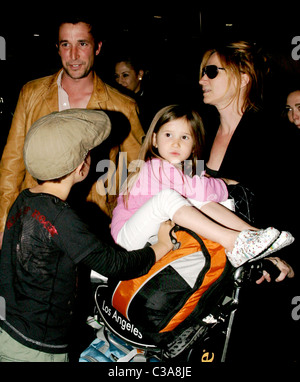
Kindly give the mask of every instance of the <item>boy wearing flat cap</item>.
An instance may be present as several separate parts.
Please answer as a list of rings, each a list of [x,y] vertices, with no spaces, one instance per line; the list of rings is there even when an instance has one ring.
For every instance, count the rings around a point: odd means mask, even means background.
[[[113,277],[121,279],[131,279],[147,273],[153,264],[173,247],[169,239],[170,225],[166,224],[161,229],[158,243],[144,249],[128,252],[119,248],[114,248],[103,243],[91,232],[65,201],[73,185],[84,180],[89,172],[90,158],[89,151],[103,142],[109,135],[111,126],[108,116],[101,111],[78,109],[71,109],[53,113],[41,118],[32,125],[26,137],[24,147],[24,163],[29,173],[38,180],[38,185],[31,189],[26,189],[21,192],[11,209],[6,224],[0,263],[0,294],[6,302],[5,317],[0,317],[0,361],[68,361],[67,336],[71,318],[76,289],[76,266],[80,262],[107,277]]]

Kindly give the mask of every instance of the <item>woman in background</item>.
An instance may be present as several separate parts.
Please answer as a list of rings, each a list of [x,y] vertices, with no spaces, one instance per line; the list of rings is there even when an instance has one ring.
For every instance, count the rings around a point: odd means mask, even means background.
[[[117,89],[128,95],[136,100],[138,107],[138,114],[143,128],[146,134],[152,120],[156,113],[162,106],[167,105],[167,95],[163,89],[157,90],[152,78],[150,82],[150,72],[143,63],[141,59],[129,54],[121,54],[115,59],[114,70],[114,78],[117,84],[120,85]]]
[[[290,92],[287,97],[286,103],[286,107],[285,107],[287,115],[289,121],[293,124],[299,129],[300,129],[300,91],[299,89]]]

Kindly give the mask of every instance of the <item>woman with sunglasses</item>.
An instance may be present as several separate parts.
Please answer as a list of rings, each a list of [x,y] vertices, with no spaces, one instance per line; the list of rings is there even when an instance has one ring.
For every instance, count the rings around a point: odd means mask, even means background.
[[[258,53],[256,47],[246,42],[240,41],[220,48],[207,51],[204,55],[200,70],[200,85],[202,86],[204,103],[215,106],[218,112],[218,116],[215,122],[211,118],[205,123],[207,152],[206,156],[206,171],[208,175],[230,179],[229,191],[234,199],[239,199],[236,205],[236,212],[253,223],[267,223],[260,220],[273,211],[271,207],[269,212],[267,206],[270,195],[266,186],[270,184],[270,175],[279,156],[272,141],[277,135],[274,123],[270,121],[270,116],[265,114],[261,109],[262,93],[262,68],[265,64],[264,57]],[[238,197],[237,193],[242,194],[242,198]]]
[[[274,186],[274,179],[278,179],[276,168],[280,160],[278,153],[280,146],[279,124],[268,114],[263,111],[262,104],[262,87],[263,71],[266,61],[264,57],[255,46],[247,42],[238,41],[216,49],[209,50],[204,54],[200,69],[200,83],[203,93],[203,100],[205,104],[213,105],[219,112],[215,119],[211,114],[202,113],[206,135],[206,151],[205,155],[207,175],[224,179],[228,185],[229,194],[235,201],[236,213],[245,220],[257,224],[265,224],[269,221],[274,221],[280,226],[283,222],[280,215],[278,201],[281,197],[275,193],[278,188]],[[292,271],[289,276],[293,275]]]
[[[209,50],[204,54],[200,69],[200,85],[202,86],[204,103],[215,107],[218,113],[215,119],[210,113],[202,114],[206,134],[206,175],[227,179],[229,193],[235,200],[237,213],[246,219],[257,224],[267,223],[263,216],[276,221],[278,225],[282,224],[279,208],[282,195],[276,195],[276,186],[280,181],[280,173],[273,172],[282,160],[280,156],[282,145],[280,138],[278,122],[268,113],[263,111],[262,104],[263,97],[262,86],[263,73],[266,62],[265,58],[261,55],[256,46],[243,41],[239,41],[216,49]],[[244,322],[243,327],[247,326],[247,330],[243,332],[243,336],[238,332],[242,342],[234,345],[239,348],[243,346],[243,356],[247,356],[246,349],[250,354],[254,349],[257,356],[265,360],[277,356],[269,349],[279,349],[284,347],[273,334],[272,329],[274,323],[279,323],[275,318],[288,296],[282,294],[282,301],[275,292],[275,302],[271,298],[271,292],[264,296],[263,292],[260,288],[259,295],[250,290],[251,296],[244,296],[248,302],[255,301],[253,312],[262,308],[260,312],[259,326],[255,325],[241,313],[240,320]],[[264,337],[264,343],[268,343],[268,353],[260,354],[256,340],[261,333]],[[287,263],[278,258],[269,258],[279,269]],[[268,308],[274,313],[271,321],[265,316]],[[289,265],[287,276],[293,278],[294,272]],[[237,195],[238,189],[242,194],[242,198]],[[234,354],[238,358],[240,354]],[[254,314],[252,318],[257,319]]]

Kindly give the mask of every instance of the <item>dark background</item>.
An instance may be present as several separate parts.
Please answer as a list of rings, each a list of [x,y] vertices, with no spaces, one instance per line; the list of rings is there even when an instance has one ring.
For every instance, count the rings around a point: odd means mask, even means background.
[[[233,39],[244,39],[253,41],[262,47],[272,60],[271,82],[276,91],[275,102],[279,101],[287,83],[300,74],[299,61],[292,60],[291,53],[295,46],[291,43],[293,36],[300,36],[299,18],[300,6],[289,3],[273,4],[268,5],[251,3],[235,5],[231,2],[212,2],[196,5],[187,1],[174,3],[161,1],[159,5],[146,1],[135,4],[131,2],[113,3],[109,6],[107,1],[103,4],[99,1],[74,4],[54,2],[38,3],[27,2],[21,5],[7,4],[0,14],[0,35],[6,39],[6,61],[0,61],[0,97],[6,96],[5,102],[14,108],[21,86],[29,80],[54,73],[60,68],[60,62],[55,45],[57,34],[55,21],[62,12],[74,11],[76,7],[84,12],[90,11],[96,17],[103,31],[103,46],[95,66],[101,78],[108,82],[112,81],[110,60],[114,52],[129,42],[144,59],[150,71],[152,80],[160,87],[173,89],[183,98],[189,97],[193,103],[201,102],[198,83],[200,61],[205,50],[224,40]]]
[[[201,58],[206,49],[213,47],[217,43],[231,39],[238,40],[249,40],[261,46],[269,57],[270,71],[268,79],[267,102],[271,112],[280,115],[290,83],[299,83],[300,69],[300,60],[292,59],[292,50],[297,47],[291,43],[294,36],[300,36],[300,2],[259,3],[241,2],[236,5],[231,2],[215,2],[191,4],[187,1],[167,3],[163,1],[155,7],[152,2],[142,1],[136,4],[131,2],[115,3],[102,5],[100,1],[76,3],[63,2],[57,3],[47,1],[36,4],[29,2],[20,5],[6,4],[0,15],[0,35],[6,39],[6,61],[0,61],[0,95],[3,101],[0,105],[0,153],[4,145],[20,89],[27,81],[55,73],[60,67],[60,61],[56,47],[57,30],[55,24],[57,17],[63,12],[72,11],[75,6],[85,11],[90,10],[98,19],[103,31],[103,46],[96,63],[96,70],[103,81],[113,84],[111,58],[116,51],[127,44],[134,47],[144,59],[151,74],[151,79],[158,92],[168,89],[178,100],[188,101],[195,105],[200,105],[202,101],[201,90],[198,84]],[[285,301],[275,309],[278,321],[284,324],[272,329],[272,342],[268,336],[264,344],[264,331],[274,318],[271,301],[262,302],[265,311],[270,311],[266,326],[262,326],[256,311],[246,310],[250,321],[236,333],[236,337],[245,332],[247,342],[255,332],[260,339],[257,344],[262,354],[266,348],[265,358],[272,358],[271,347],[284,361],[299,362],[299,322],[293,321],[290,315],[292,308],[289,298],[281,297]],[[288,291],[288,296],[299,295],[299,281],[289,284],[292,290]],[[274,297],[284,294],[285,287],[272,285]],[[276,340],[282,337],[281,342]]]

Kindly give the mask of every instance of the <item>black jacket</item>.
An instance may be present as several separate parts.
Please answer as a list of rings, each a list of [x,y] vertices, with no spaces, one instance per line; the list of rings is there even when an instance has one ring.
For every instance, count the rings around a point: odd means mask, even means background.
[[[128,252],[118,247],[114,248],[105,244],[89,231],[87,227],[67,204],[56,197],[43,193],[35,194],[26,189],[19,195],[10,212],[7,220],[0,259],[0,295],[6,300],[6,320],[0,320],[0,325],[14,338],[21,343],[29,347],[51,353],[64,353],[67,349],[67,337],[72,315],[76,292],[77,264],[81,262],[94,265],[94,270],[107,277],[122,279],[130,279],[147,273],[155,261],[154,251],[150,247],[137,251]]]

